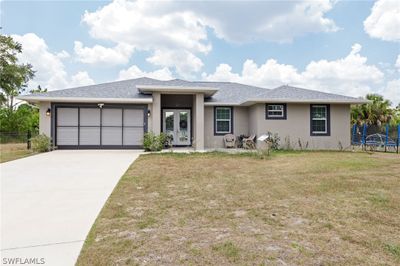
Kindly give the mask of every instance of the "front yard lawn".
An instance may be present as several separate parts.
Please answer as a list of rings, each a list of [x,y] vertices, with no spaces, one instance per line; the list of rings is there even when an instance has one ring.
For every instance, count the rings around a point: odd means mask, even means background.
[[[191,154],[152,154],[141,156],[124,175],[101,212],[86,240],[78,261],[77,265],[123,265],[127,264],[172,265],[180,264],[191,265],[224,265],[229,264],[252,265],[338,265],[394,265],[400,263],[400,156],[396,154],[335,152],[280,152],[267,159],[261,159],[254,155],[232,155],[217,153]]]
[[[0,163],[1,163],[21,158],[34,154],[32,151],[27,149],[27,144],[25,143],[9,143],[5,144],[0,144]]]

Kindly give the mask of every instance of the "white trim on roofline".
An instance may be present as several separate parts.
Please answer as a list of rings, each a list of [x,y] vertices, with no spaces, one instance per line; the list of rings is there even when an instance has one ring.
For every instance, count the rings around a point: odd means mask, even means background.
[[[87,102],[92,103],[131,103],[144,104],[148,104],[153,102],[152,98],[97,98],[75,97],[48,97],[42,96],[44,97],[38,96],[18,96],[17,99],[26,101],[31,102],[76,102],[83,103]]]
[[[248,106],[259,103],[311,103],[325,103],[330,104],[328,103],[337,104],[362,104],[371,102],[369,100],[359,99],[348,99],[350,100],[342,99],[312,99],[306,100],[308,99],[302,100],[293,99],[275,98],[256,98],[254,99],[250,99],[244,102],[240,103],[218,102],[205,102],[204,105],[207,106]]]
[[[269,103],[267,102],[276,103],[318,103],[349,104],[362,104],[371,102],[369,100],[361,99],[355,99],[357,98],[351,99],[298,99],[276,98],[254,98],[241,103],[240,105],[247,106],[257,103]]]
[[[240,103],[236,103],[220,102],[204,102],[204,106],[239,106],[241,105]]]
[[[179,93],[183,94],[188,93],[204,93],[204,95],[208,97],[214,95],[218,90],[217,88],[211,87],[207,87],[185,86],[172,86],[152,85],[136,85],[136,88],[141,92],[145,94],[149,94],[153,92],[170,93]]]

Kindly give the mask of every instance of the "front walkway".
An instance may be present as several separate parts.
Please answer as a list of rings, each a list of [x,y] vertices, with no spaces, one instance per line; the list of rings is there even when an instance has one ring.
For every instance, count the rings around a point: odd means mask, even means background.
[[[174,153],[191,153],[198,152],[202,153],[207,152],[220,152],[231,153],[235,154],[238,153],[242,153],[257,152],[257,150],[255,149],[232,148],[208,148],[201,150],[195,150],[194,148],[190,147],[174,147],[170,148],[166,148],[161,151],[163,153],[173,152]]]
[[[64,151],[59,150],[1,164],[1,248],[2,264],[7,259],[19,258],[24,259],[37,259],[38,265],[43,259],[46,265],[74,265],[84,241],[94,221],[116,184],[132,162],[140,155],[142,151],[124,150],[113,151],[109,150],[84,150]]]

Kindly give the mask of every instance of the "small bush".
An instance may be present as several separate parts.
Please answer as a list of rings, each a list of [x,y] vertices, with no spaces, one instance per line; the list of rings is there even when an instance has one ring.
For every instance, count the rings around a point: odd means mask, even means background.
[[[147,151],[161,151],[165,144],[166,138],[165,134],[163,133],[159,134],[161,135],[156,135],[152,132],[149,132],[144,135],[143,145],[146,152]]]
[[[45,134],[41,134],[31,139],[31,146],[33,151],[36,152],[46,152],[50,151],[51,147],[51,139],[47,136]]]
[[[284,148],[282,149],[287,150],[293,150],[292,144],[291,143],[290,136],[286,136],[284,140],[285,144],[284,142]]]
[[[269,139],[270,143],[270,148],[273,150],[279,150],[280,146],[280,138],[278,134],[278,133],[273,134],[270,132],[268,132]]]
[[[303,143],[300,138],[298,138],[298,142],[299,148],[300,150],[307,149],[308,149],[309,144],[308,140],[304,145],[304,141]]]
[[[339,151],[343,151],[344,149],[343,145],[342,144],[340,140],[338,143],[338,147]]]

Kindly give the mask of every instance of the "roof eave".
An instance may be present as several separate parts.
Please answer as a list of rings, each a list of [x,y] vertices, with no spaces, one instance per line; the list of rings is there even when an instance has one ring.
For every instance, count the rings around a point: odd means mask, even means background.
[[[204,102],[204,106],[238,106],[242,105],[240,103],[224,102]]]
[[[245,106],[249,106],[258,103],[264,103],[268,102],[275,103],[322,103],[343,104],[363,104],[371,102],[369,100],[359,99],[296,99],[274,98],[253,98],[255,99],[250,99],[242,103],[241,105]]]
[[[218,93],[218,89],[213,87],[206,87],[184,86],[172,86],[150,85],[136,85],[136,87],[139,91],[140,92],[144,94],[149,94],[155,92],[165,93],[170,94],[185,94],[202,93],[207,97],[214,95],[217,91]]]
[[[126,103],[147,104],[152,103],[152,98],[100,98],[78,97],[56,97],[34,96],[18,96],[17,99],[29,102],[65,102],[84,103],[88,103],[86,102],[93,103]]]

